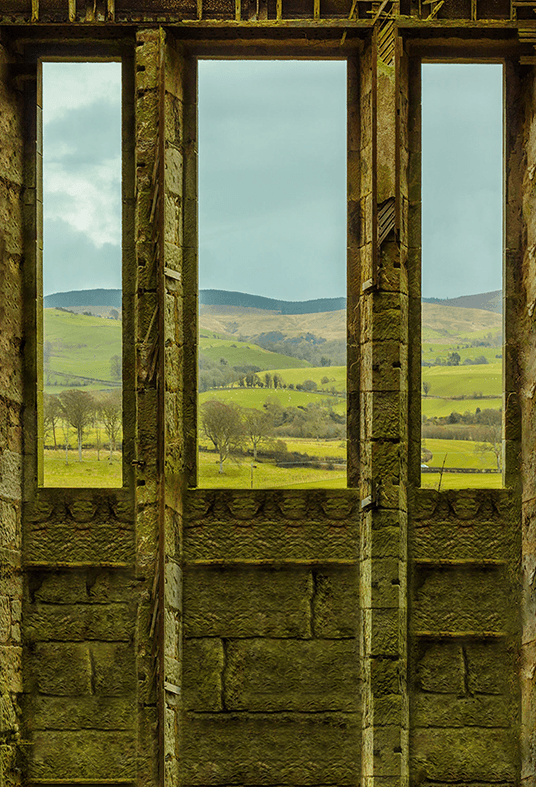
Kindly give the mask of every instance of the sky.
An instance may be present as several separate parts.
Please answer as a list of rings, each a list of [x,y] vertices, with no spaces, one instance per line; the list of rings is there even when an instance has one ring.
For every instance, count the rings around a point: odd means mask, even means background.
[[[121,288],[121,65],[117,63],[43,63],[43,187],[44,241],[43,260],[44,294],[80,289]]]
[[[233,290],[289,300],[342,296],[346,290],[346,65],[344,61],[227,61],[203,60],[199,62],[199,229],[200,287]],[[443,298],[494,290],[501,288],[502,228],[502,69],[500,65],[423,64],[423,157],[422,194],[423,296]],[[121,208],[120,63],[45,63],[43,70],[44,170],[44,294],[75,289],[121,287]]]
[[[502,124],[502,66],[498,64],[422,64],[422,297],[448,298],[502,289],[502,147],[503,143]]]

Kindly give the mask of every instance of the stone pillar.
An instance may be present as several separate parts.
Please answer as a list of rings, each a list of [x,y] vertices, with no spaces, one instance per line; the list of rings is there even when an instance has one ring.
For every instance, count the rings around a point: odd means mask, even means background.
[[[362,61],[361,119],[363,159],[362,198],[363,208],[361,304],[362,322],[362,430],[362,477],[361,601],[363,608],[364,635],[362,668],[364,677],[363,744],[362,784],[371,787],[408,784],[408,704],[406,674],[407,623],[406,610],[407,513],[406,509],[407,457],[407,350],[408,314],[406,225],[401,218],[406,214],[407,198],[405,159],[400,153],[405,133],[403,127],[407,104],[403,55],[400,48],[395,49],[395,28],[390,22],[377,22]]]
[[[0,335],[0,483],[0,784],[4,787],[14,787],[20,783],[20,756],[19,695],[22,690],[21,659],[21,612],[22,590],[21,561],[22,440],[23,368],[22,364],[23,240],[23,97],[14,80],[14,58],[0,33]],[[26,191],[26,200],[35,199],[35,191]]]

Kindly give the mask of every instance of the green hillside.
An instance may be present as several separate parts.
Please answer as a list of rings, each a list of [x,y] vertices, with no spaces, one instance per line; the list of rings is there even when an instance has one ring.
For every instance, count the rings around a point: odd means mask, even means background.
[[[338,391],[346,391],[346,376],[347,372],[345,366],[332,366],[330,367],[310,367],[305,371],[299,368],[291,369],[281,368],[273,371],[279,373],[287,385],[292,384],[294,385],[301,384],[306,380],[312,380],[317,384],[318,388],[330,391],[333,386]],[[327,383],[321,383],[325,377],[329,378]]]
[[[256,366],[263,370],[284,369],[295,367],[310,367],[309,361],[302,360],[271,352],[250,342],[242,342],[235,339],[214,338],[218,335],[214,333],[207,338],[208,330],[202,330],[200,335],[199,348],[201,354],[213,362],[220,362],[223,358],[229,366]]]
[[[343,397],[325,396],[321,394],[284,389],[264,389],[254,388],[250,389],[237,387],[233,388],[220,389],[207,391],[199,395],[199,404],[215,399],[225,402],[232,402],[246,408],[260,409],[267,400],[277,399],[283,407],[306,407],[310,404],[329,403],[335,412],[342,415],[346,412],[346,401]]]
[[[91,390],[118,386],[119,381],[113,379],[111,371],[111,357],[122,355],[122,325],[121,321],[50,309],[44,309],[44,342],[45,390],[53,394],[76,385],[83,385]]]
[[[502,392],[502,361],[487,364],[470,366],[448,366],[426,367],[422,369],[422,380],[430,384],[430,397],[460,397],[475,398],[475,392],[487,396],[501,397]],[[462,402],[459,407],[464,407]]]

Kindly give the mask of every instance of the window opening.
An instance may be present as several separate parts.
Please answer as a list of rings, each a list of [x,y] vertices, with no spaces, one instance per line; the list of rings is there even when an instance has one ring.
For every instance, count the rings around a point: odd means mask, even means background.
[[[42,433],[43,485],[47,487],[120,487],[122,483],[122,416],[121,151],[121,63],[112,62],[43,62],[43,357],[41,387],[40,428]]]
[[[437,488],[502,487],[503,453],[502,313],[503,221],[503,131],[502,64],[447,64],[429,63],[422,66],[422,402],[421,486]]]
[[[199,65],[199,306],[198,484],[202,487],[290,488],[346,487],[346,61],[200,60]]]

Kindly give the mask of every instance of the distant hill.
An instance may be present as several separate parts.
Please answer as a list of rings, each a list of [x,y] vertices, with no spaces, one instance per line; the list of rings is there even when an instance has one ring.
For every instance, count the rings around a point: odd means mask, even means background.
[[[199,305],[257,309],[274,312],[281,315],[293,315],[322,313],[340,311],[346,309],[346,298],[325,298],[303,301],[286,301],[238,292],[212,289],[199,291]],[[122,291],[118,289],[94,289],[90,290],[78,290],[51,294],[44,297],[44,308],[60,307],[66,308],[91,306],[121,308]],[[459,297],[450,299],[422,298],[423,303],[453,307],[485,310],[500,314],[502,310],[502,290]]]
[[[199,301],[201,305],[254,308],[286,314],[308,314],[333,311],[337,311],[346,307],[346,298],[326,298],[303,301],[291,301],[279,300],[238,292],[210,289],[200,291]],[[45,308],[61,307],[65,308],[95,306],[102,306],[120,308],[122,291],[118,289],[95,289],[93,290],[80,290],[57,293],[45,296],[44,303]]]
[[[254,308],[277,312],[281,314],[309,314],[341,310],[346,307],[346,298],[342,297],[336,298],[325,298],[303,301],[289,301],[273,299],[239,292],[209,289],[200,291],[199,304],[209,306],[230,306],[244,308]]]
[[[118,289],[93,289],[89,290],[80,290],[56,293],[44,297],[44,307],[48,308],[63,307],[61,308],[96,306],[105,306],[120,309],[122,304],[122,290]]]
[[[494,312],[499,314],[502,313],[502,290],[498,290],[492,292],[470,295],[449,299],[427,298],[422,298],[423,303],[428,303],[443,306],[477,309]]]

